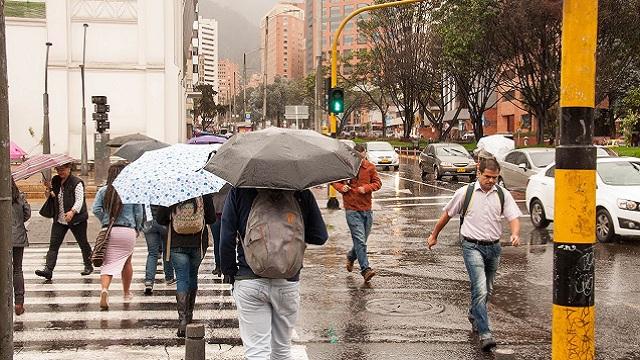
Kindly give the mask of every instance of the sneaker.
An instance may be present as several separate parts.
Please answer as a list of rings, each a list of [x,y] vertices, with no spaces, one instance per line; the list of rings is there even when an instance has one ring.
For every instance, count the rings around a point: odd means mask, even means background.
[[[221,277],[222,274],[221,269],[219,265],[216,265],[214,269],[212,270],[212,274],[216,275],[217,277]]]
[[[104,289],[101,291],[100,298],[100,309],[104,311],[108,310],[109,308],[108,299],[109,293],[108,295],[108,290]]]
[[[166,285],[169,286],[175,285],[177,282],[178,281],[174,278],[172,279],[170,279],[166,280]]]
[[[92,266],[90,264],[89,266],[85,266],[84,270],[81,273],[81,275],[86,276],[92,274],[94,270]]]
[[[362,272],[362,276],[363,276],[365,282],[369,282],[370,281],[372,277],[376,275],[376,273],[373,269],[369,268],[367,268]]]
[[[47,280],[51,280],[52,278],[52,271],[45,267],[43,270],[36,270],[35,273],[38,276],[43,277]]]
[[[144,294],[148,296],[153,294],[153,282],[145,282],[145,287]]]
[[[489,338],[482,339],[481,342],[481,347],[482,351],[488,352],[497,345],[493,337],[487,337]]]
[[[348,272],[352,272],[354,267],[354,264],[355,260],[351,260],[347,258],[346,261],[346,269]]]

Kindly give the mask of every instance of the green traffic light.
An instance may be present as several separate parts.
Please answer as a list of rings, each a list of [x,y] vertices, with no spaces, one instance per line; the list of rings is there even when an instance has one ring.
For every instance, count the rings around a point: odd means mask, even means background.
[[[344,110],[344,91],[340,88],[333,88],[330,92],[330,98],[329,105],[331,113],[336,114],[342,113]]]

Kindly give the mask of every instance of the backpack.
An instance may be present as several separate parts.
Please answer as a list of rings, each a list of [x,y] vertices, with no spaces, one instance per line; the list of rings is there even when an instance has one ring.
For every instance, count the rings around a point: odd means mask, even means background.
[[[194,210],[194,202],[189,200],[181,203],[176,206],[172,214],[171,221],[174,231],[178,234],[194,234],[202,232],[205,226],[204,209],[204,203],[202,197],[197,197],[195,200],[196,207]]]
[[[460,226],[461,228],[473,195],[475,191],[475,183],[470,183],[472,184],[467,185],[467,188],[462,208],[460,214]],[[504,190],[499,185],[495,185],[496,187],[501,206],[501,215],[504,210],[504,205],[505,199]]]
[[[293,191],[259,189],[250,211],[247,222],[245,235],[242,242],[246,262],[256,275],[266,278],[279,278],[286,279],[294,277],[302,267],[304,254],[306,248],[304,226],[301,208]]]

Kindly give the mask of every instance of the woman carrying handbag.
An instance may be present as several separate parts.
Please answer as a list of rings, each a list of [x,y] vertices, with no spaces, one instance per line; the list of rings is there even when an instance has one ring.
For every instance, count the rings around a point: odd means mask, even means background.
[[[107,185],[99,190],[96,195],[93,207],[93,213],[100,221],[104,229],[112,226],[110,233],[106,234],[107,242],[100,274],[101,278],[100,310],[109,310],[109,289],[113,276],[121,276],[125,301],[129,301],[133,296],[130,290],[130,286],[132,281],[133,271],[131,260],[136,239],[143,225],[143,205],[123,204],[116,190],[113,186],[113,182],[126,165],[123,161],[110,166],[108,172]]]
[[[24,301],[25,287],[22,267],[24,248],[28,246],[27,230],[24,223],[31,218],[31,208],[24,195],[18,188],[12,177],[11,183],[12,187],[12,242],[13,280],[15,304],[15,314],[19,316],[24,313]]]

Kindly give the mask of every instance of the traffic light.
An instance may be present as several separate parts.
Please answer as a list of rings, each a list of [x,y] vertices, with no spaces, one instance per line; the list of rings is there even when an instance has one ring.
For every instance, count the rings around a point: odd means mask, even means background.
[[[110,124],[108,116],[108,112],[110,111],[110,105],[107,104],[107,96],[92,96],[91,100],[94,105],[94,112],[92,115],[93,120],[96,121],[96,130],[100,133],[102,133],[110,128]]]
[[[344,92],[342,88],[331,88],[328,95],[329,101],[329,112],[333,114],[339,114],[344,112]]]

